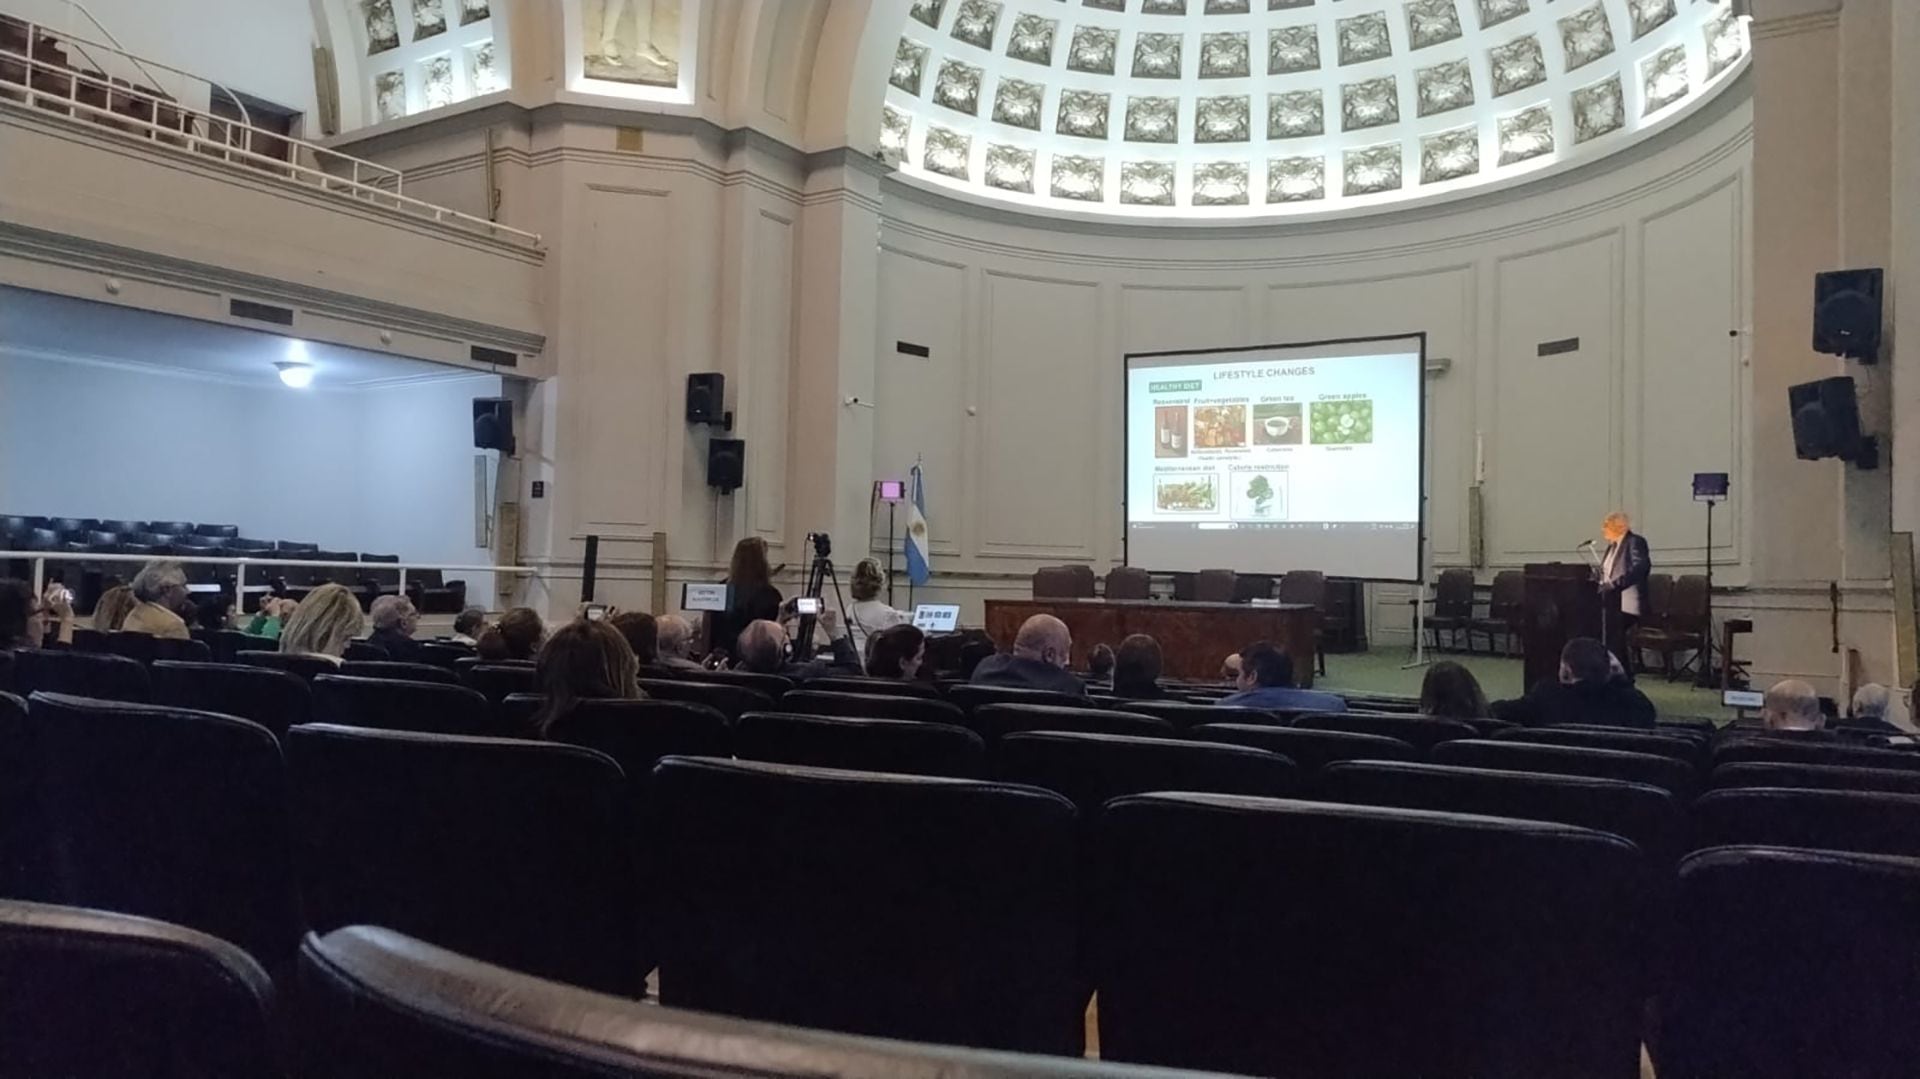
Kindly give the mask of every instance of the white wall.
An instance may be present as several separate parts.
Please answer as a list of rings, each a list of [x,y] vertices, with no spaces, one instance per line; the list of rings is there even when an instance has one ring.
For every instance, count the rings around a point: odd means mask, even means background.
[[[296,392],[277,386],[247,386],[149,369],[27,357],[0,351],[0,504],[10,513],[129,519],[171,519],[238,524],[246,537],[317,542],[325,549],[400,555],[403,561],[491,564],[487,550],[474,547],[471,398],[499,395],[501,378],[486,375],[460,376],[370,389]],[[468,574],[471,594],[484,603],[491,582]]]

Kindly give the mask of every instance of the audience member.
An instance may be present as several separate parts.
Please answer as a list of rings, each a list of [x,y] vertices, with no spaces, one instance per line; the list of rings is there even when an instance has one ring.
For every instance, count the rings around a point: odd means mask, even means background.
[[[537,612],[525,607],[516,607],[505,612],[498,623],[485,629],[476,640],[476,651],[483,662],[530,661],[535,658],[545,638],[545,626]]]
[[[534,715],[535,730],[545,737],[553,724],[573,710],[584,699],[639,699],[645,696],[637,684],[638,662],[623,633],[608,622],[580,618],[557,630],[541,649],[536,662],[536,678],[546,700]]]
[[[486,628],[486,611],[478,606],[467,606],[457,614],[453,623],[450,640],[455,643],[471,646],[477,644],[478,635]]]
[[[1489,717],[1489,704],[1476,678],[1470,670],[1455,661],[1438,661],[1428,668],[1423,680],[1420,697],[1420,710],[1422,715],[1459,719],[1479,719]]]
[[[120,631],[128,614],[137,604],[131,589],[125,585],[116,585],[102,593],[96,602],[92,620],[94,630],[105,633]]]
[[[648,613],[636,611],[623,611],[615,614],[607,620],[608,624],[624,638],[638,663],[643,666],[652,665],[657,662],[658,644],[658,627],[656,619]]]
[[[1219,681],[1229,685],[1237,685],[1242,669],[1242,663],[1240,654],[1234,653],[1228,655],[1222,662],[1219,674]]]
[[[734,669],[756,673],[781,675],[798,682],[831,674],[861,674],[858,658],[831,612],[823,612],[818,621],[833,643],[831,657],[819,657],[803,662],[793,660],[789,655],[790,641],[788,631],[777,622],[766,620],[751,621],[736,643]]]
[[[1294,687],[1294,665],[1287,652],[1268,642],[1262,641],[1249,645],[1239,653],[1240,671],[1237,682],[1239,691],[1214,703],[1220,706],[1243,707],[1259,709],[1340,713],[1347,711],[1346,700],[1336,695]]]
[[[278,639],[282,634],[286,621],[298,607],[298,602],[288,597],[270,595],[263,598],[257,611],[244,629],[250,635]]]
[[[1765,692],[1761,719],[1767,731],[1782,732],[1810,732],[1823,730],[1825,722],[1818,695],[1812,686],[1802,680],[1788,679],[1777,682]]]
[[[191,628],[209,632],[219,632],[233,628],[233,598],[223,591],[210,594],[194,603],[194,620]]]
[[[959,653],[959,674],[961,678],[970,681],[982,663],[996,655],[996,649],[990,640],[969,639],[962,644]]]
[[[1628,680],[1609,651],[1594,638],[1574,638],[1563,646],[1557,681],[1542,680],[1524,698],[1496,703],[1491,710],[1494,717],[1532,727],[1565,724],[1600,725],[1651,729],[1656,725],[1656,709],[1650,700]]]
[[[708,638],[711,647],[717,650],[733,647],[751,622],[762,620],[778,622],[783,596],[771,583],[771,573],[765,541],[757,536],[739,540],[732,553],[728,577],[728,606],[725,611],[708,613]]]
[[[866,668],[868,676],[893,680],[912,681],[917,677],[924,661],[926,652],[926,634],[912,624],[898,624],[875,633],[869,639]]]
[[[1112,676],[1112,689],[1116,696],[1129,699],[1157,699],[1167,696],[1159,683],[1163,660],[1161,648],[1154,637],[1144,634],[1133,634],[1123,639],[1116,652]]]
[[[43,597],[36,601],[30,584],[19,579],[0,580],[0,650],[44,647],[51,635],[59,645],[72,645],[74,620],[69,591],[60,583],[49,584]]]
[[[185,570],[180,562],[169,560],[157,560],[146,563],[129,585],[137,604],[122,621],[121,631],[146,634],[160,638],[190,639],[189,628],[179,612],[190,600]]]
[[[279,641],[279,650],[284,653],[318,656],[339,664],[349,643],[363,632],[366,621],[355,593],[343,585],[328,583],[315,588],[295,608],[285,622]]]
[[[973,684],[1052,691],[1073,696],[1086,696],[1085,684],[1068,670],[1071,660],[1071,635],[1067,626],[1058,618],[1043,613],[1028,618],[1018,630],[1012,653],[993,655],[980,661],[969,678]]]
[[[392,661],[411,662],[419,657],[419,645],[414,636],[418,626],[419,614],[413,602],[404,595],[380,595],[374,600],[369,613],[372,626],[369,642],[385,651]]]
[[[1113,677],[1115,665],[1115,653],[1112,647],[1104,643],[1098,643],[1088,652],[1088,677],[1090,681],[1109,683]]]
[[[677,615],[664,615],[656,619],[657,641],[657,653],[654,663],[658,666],[669,668],[698,670],[703,668],[691,655],[694,635],[692,625],[685,619]]]
[[[871,637],[893,626],[911,623],[911,615],[894,608],[878,598],[887,581],[878,562],[869,558],[856,564],[848,587],[854,602],[847,612],[851,621],[850,632],[854,649],[858,654],[866,654]]]

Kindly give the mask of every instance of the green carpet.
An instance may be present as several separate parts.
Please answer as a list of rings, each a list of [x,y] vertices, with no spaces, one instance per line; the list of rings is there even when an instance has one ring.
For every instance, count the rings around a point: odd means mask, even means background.
[[[1364,653],[1330,654],[1327,658],[1327,675],[1316,680],[1316,689],[1410,696],[1418,696],[1425,668],[1401,669],[1410,658],[1405,650],[1386,648]],[[1704,717],[1723,723],[1731,720],[1732,714],[1722,706],[1718,690],[1696,689],[1687,681],[1669,683],[1659,674],[1642,674],[1636,684],[1653,702],[1663,718]],[[1490,701],[1522,695],[1522,664],[1520,659],[1459,653],[1429,653],[1429,658],[1453,660],[1466,666],[1477,678]]]

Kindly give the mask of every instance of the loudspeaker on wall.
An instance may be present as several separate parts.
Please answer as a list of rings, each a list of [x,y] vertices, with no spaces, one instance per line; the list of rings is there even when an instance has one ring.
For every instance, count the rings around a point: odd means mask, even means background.
[[[474,443],[475,449],[496,449],[509,456],[515,453],[515,442],[511,401],[506,398],[475,398],[472,403]]]
[[[1853,378],[1841,376],[1790,386],[1789,403],[1796,454],[1802,460],[1814,460],[1837,457],[1870,469],[1877,462],[1871,441],[1863,437],[1860,427],[1855,384]]]
[[[688,423],[709,424],[721,424],[725,416],[724,391],[725,379],[723,374],[715,372],[695,372],[687,375],[686,406],[686,419]]]
[[[1816,274],[1813,337],[1813,347],[1816,352],[1856,359],[1869,364],[1877,362],[1880,347],[1882,322],[1883,271],[1877,268],[1828,272]]]
[[[715,438],[708,441],[707,484],[724,492],[731,492],[744,484],[744,463],[745,443],[742,439]]]

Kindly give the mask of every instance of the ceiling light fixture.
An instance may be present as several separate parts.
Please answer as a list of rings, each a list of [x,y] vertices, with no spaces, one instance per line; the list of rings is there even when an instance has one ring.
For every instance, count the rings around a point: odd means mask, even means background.
[[[281,361],[274,364],[278,372],[280,380],[288,387],[296,389],[303,389],[310,386],[314,377],[314,367],[310,364],[291,361]]]

